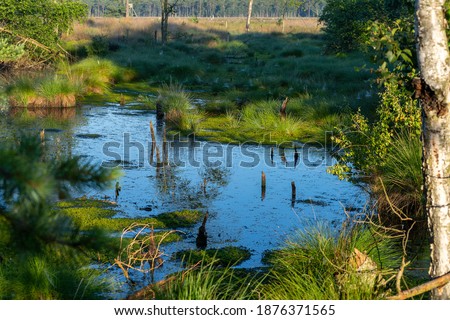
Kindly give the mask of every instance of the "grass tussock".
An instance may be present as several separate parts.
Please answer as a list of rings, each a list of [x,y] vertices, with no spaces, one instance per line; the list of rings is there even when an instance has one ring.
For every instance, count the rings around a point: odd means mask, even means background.
[[[133,77],[133,73],[127,69],[117,66],[111,61],[103,59],[93,58],[89,58],[73,65],[65,63],[61,63],[55,72],[50,70],[45,74],[34,76],[20,76],[8,84],[5,91],[8,97],[9,105],[13,107],[32,108],[40,108],[44,107],[57,108],[75,107],[80,97],[91,94],[103,94],[108,92],[113,84],[124,81],[130,81]]]
[[[31,108],[50,107],[72,107],[76,105],[77,98],[81,93],[80,87],[76,84],[70,82],[64,77],[56,75],[51,77],[36,78],[22,77],[18,78],[14,83],[9,85],[6,89],[10,106],[15,107],[27,107]]]
[[[389,283],[384,282],[393,272],[393,268],[399,265],[401,257],[392,240],[382,236],[367,227],[361,226],[356,226],[350,229],[344,229],[336,236],[328,227],[320,226],[315,229],[299,233],[297,237],[288,242],[286,247],[272,254],[269,260],[273,266],[269,276],[269,284],[263,288],[263,299],[278,300],[305,300],[362,299],[383,299],[389,292]]]
[[[182,84],[171,82],[168,84],[163,84],[161,88],[158,91],[158,97],[156,102],[162,109],[165,115],[166,122],[171,129],[179,131],[186,134],[199,132],[200,126],[205,116],[203,112],[193,107],[191,95],[184,88]]]
[[[405,133],[400,133],[393,141],[391,152],[387,154],[384,164],[378,176],[379,180],[375,181],[373,187],[375,194],[378,195],[378,203],[379,211],[384,213],[389,212],[393,209],[392,205],[414,219],[423,217],[423,194],[422,187],[423,183],[422,162],[422,144],[418,136],[412,137]]]
[[[214,263],[200,263],[195,267],[175,275],[163,286],[156,286],[154,291],[156,299],[171,300],[238,300],[253,299],[257,297],[257,291],[261,282],[253,278],[249,275],[241,275],[234,269],[228,267],[219,269],[218,270]]]

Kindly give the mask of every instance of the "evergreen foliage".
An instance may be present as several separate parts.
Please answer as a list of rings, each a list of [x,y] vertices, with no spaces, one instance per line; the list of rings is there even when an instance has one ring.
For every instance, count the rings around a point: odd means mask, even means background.
[[[52,203],[59,198],[70,196],[71,190],[81,190],[86,187],[104,188],[117,176],[117,171],[111,171],[88,162],[79,157],[60,159],[53,158],[46,150],[45,144],[36,137],[22,136],[12,143],[3,143],[0,147],[0,228],[1,232],[0,241],[0,282],[8,285],[0,285],[0,297],[18,299],[55,298],[72,298],[87,271],[82,270],[83,262],[82,249],[98,249],[104,242],[101,230],[96,229],[88,230],[81,232],[68,216],[52,210]]]

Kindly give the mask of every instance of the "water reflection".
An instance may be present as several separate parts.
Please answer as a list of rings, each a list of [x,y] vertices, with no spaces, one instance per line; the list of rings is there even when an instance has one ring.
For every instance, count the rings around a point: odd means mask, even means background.
[[[253,145],[222,145],[209,142],[198,141],[192,136],[187,138],[167,135],[163,122],[157,121],[154,113],[136,110],[128,110],[119,106],[103,107],[84,107],[67,124],[45,123],[39,120],[27,127],[38,135],[44,127],[46,148],[54,148],[54,154],[70,154],[79,155],[99,163],[122,166],[124,173],[119,182],[121,188],[119,206],[121,213],[117,216],[136,217],[145,217],[169,211],[189,209],[201,209],[209,212],[203,223],[186,231],[186,241],[169,246],[167,250],[174,250],[197,247],[197,239],[202,240],[203,230],[208,248],[231,245],[242,246],[252,250],[252,256],[242,267],[252,267],[261,265],[261,256],[264,251],[275,247],[283,242],[294,230],[319,220],[338,225],[345,218],[344,207],[363,208],[368,197],[359,188],[326,173],[326,166],[333,163],[325,149],[308,149],[298,146],[293,149]],[[103,194],[98,194],[93,189],[89,196],[114,197],[116,192],[114,186]]]
[[[58,120],[67,120],[74,119],[77,115],[77,108],[69,107],[71,108],[9,108],[9,115],[13,117],[21,116],[25,115],[31,118],[52,118]]]

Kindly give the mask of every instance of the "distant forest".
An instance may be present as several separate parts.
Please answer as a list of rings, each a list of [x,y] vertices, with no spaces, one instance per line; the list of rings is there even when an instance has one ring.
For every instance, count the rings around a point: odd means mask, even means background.
[[[247,15],[248,5],[248,0],[169,0],[169,4],[176,4],[175,9],[174,16],[185,17],[243,17]],[[327,0],[254,0],[252,17],[267,17],[274,18],[297,17],[317,17],[321,12]],[[89,7],[89,15],[93,17],[116,17],[125,16],[126,0],[83,0]],[[128,0],[130,7],[129,15],[141,17],[161,15],[161,0]]]

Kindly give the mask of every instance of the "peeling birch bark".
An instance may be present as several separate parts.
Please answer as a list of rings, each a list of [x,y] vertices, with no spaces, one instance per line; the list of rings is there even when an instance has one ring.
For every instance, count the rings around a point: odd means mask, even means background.
[[[445,18],[444,9],[445,0],[416,0],[416,29],[418,56],[418,60],[421,73],[421,86],[420,99],[423,112],[423,161],[424,189],[426,204],[425,208],[428,219],[428,223],[431,236],[431,257],[430,274],[433,279],[450,272],[450,115],[448,111],[450,100],[450,58],[446,33],[447,22]],[[450,283],[432,291],[432,299],[450,299]]]

